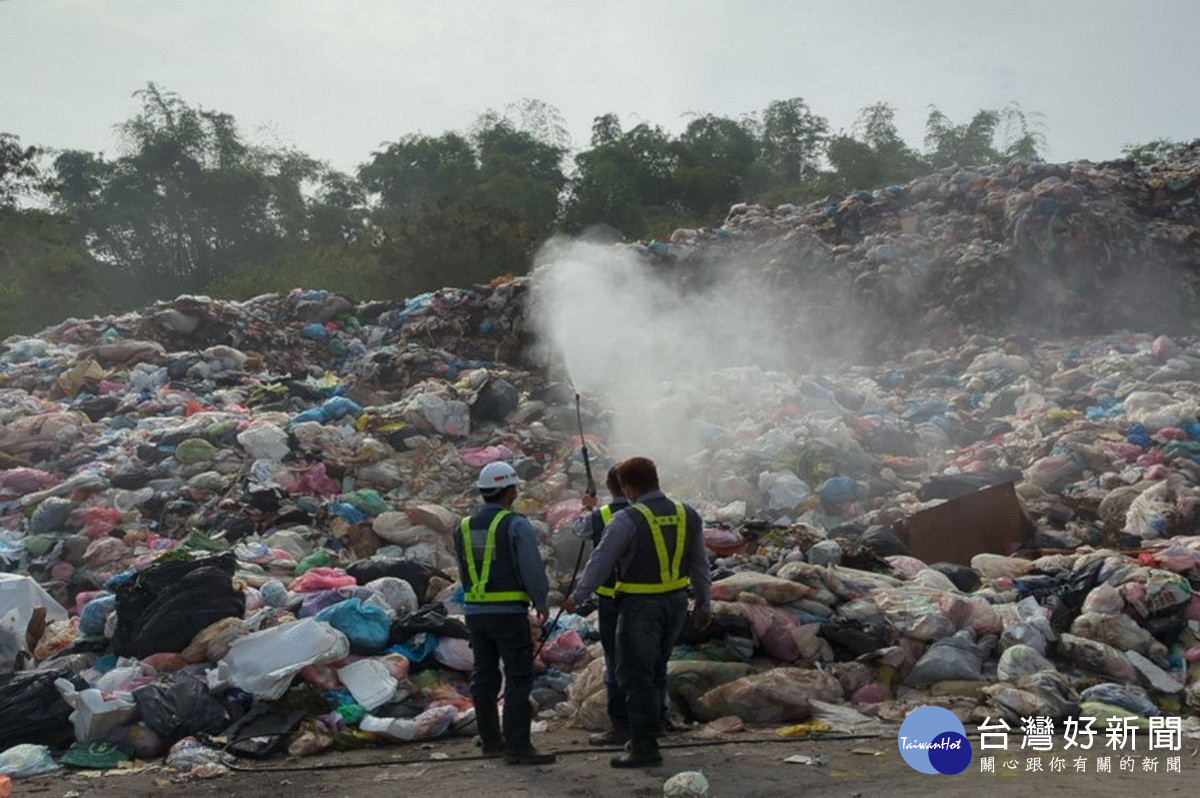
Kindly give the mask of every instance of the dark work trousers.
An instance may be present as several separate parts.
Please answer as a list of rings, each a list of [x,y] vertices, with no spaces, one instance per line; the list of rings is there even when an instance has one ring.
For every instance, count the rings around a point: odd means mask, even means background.
[[[605,669],[604,678],[607,694],[607,711],[615,729],[629,730],[629,717],[624,693],[617,679],[617,653],[616,632],[618,620],[618,607],[615,598],[598,596],[599,627],[600,637],[605,659]]]
[[[625,595],[617,599],[618,617],[616,633],[618,683],[625,694],[633,754],[657,752],[657,740],[661,727],[663,703],[666,692],[667,663],[686,616],[688,594],[683,590],[665,594]]]
[[[465,616],[465,622],[469,632],[474,661],[471,679],[471,694],[480,720],[495,716],[501,681],[501,662],[503,662],[504,698],[503,731],[505,751],[512,753],[522,753],[531,748],[530,731],[532,716],[530,697],[533,682],[532,637],[527,614],[490,613]]]

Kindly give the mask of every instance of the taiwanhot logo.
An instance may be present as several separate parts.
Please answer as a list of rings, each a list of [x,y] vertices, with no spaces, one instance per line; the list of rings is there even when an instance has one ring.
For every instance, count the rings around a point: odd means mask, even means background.
[[[970,743],[966,738],[964,726],[954,714],[945,708],[930,706],[924,706],[913,710],[904,721],[898,733],[898,747],[903,758],[910,767],[922,773],[952,775],[960,773],[969,766],[973,753]]]

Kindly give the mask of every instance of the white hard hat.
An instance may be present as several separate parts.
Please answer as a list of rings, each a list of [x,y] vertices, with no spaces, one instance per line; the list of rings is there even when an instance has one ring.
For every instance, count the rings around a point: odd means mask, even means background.
[[[506,488],[510,486],[523,484],[523,480],[519,478],[512,466],[505,462],[497,461],[485,465],[480,472],[477,483],[477,487],[482,490],[494,490]]]

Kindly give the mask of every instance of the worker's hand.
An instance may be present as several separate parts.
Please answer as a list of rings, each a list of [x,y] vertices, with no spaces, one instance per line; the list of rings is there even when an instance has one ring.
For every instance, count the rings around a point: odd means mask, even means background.
[[[710,610],[693,610],[692,615],[693,624],[696,630],[703,631],[710,625],[712,615]]]
[[[589,494],[585,492],[581,497],[581,502],[585,508],[591,510],[597,508],[598,502],[596,496]]]
[[[573,613],[577,605],[573,596],[567,596],[562,605],[563,610],[568,613]]]
[[[543,629],[548,621],[548,611],[544,610],[539,610],[535,612],[535,619],[539,629]]]

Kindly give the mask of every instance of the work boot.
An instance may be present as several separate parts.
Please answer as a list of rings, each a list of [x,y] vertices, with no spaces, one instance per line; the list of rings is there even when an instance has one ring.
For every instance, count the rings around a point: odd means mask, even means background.
[[[556,759],[555,755],[539,752],[532,744],[530,738],[530,729],[532,718],[532,707],[526,702],[522,704],[516,703],[510,706],[506,703],[503,721],[505,747],[503,756],[506,764],[517,765],[541,765],[553,763]]]
[[[552,753],[544,753],[539,751],[531,745],[523,750],[515,751],[506,751],[504,754],[504,760],[506,764],[513,765],[540,765],[551,764],[556,761],[556,755]]]
[[[630,734],[628,728],[620,725],[615,725],[610,730],[605,732],[591,735],[588,739],[588,745],[603,747],[616,746],[622,746],[630,740]]]
[[[501,731],[498,707],[494,704],[488,705],[484,704],[475,706],[475,719],[479,734],[476,740],[476,745],[481,748],[481,755],[487,757],[499,757],[505,753],[505,742]]]
[[[631,718],[630,730],[631,738],[627,753],[610,759],[610,766],[614,768],[638,768],[660,766],[663,761],[658,745],[656,732],[659,725],[655,716],[642,718]]]

